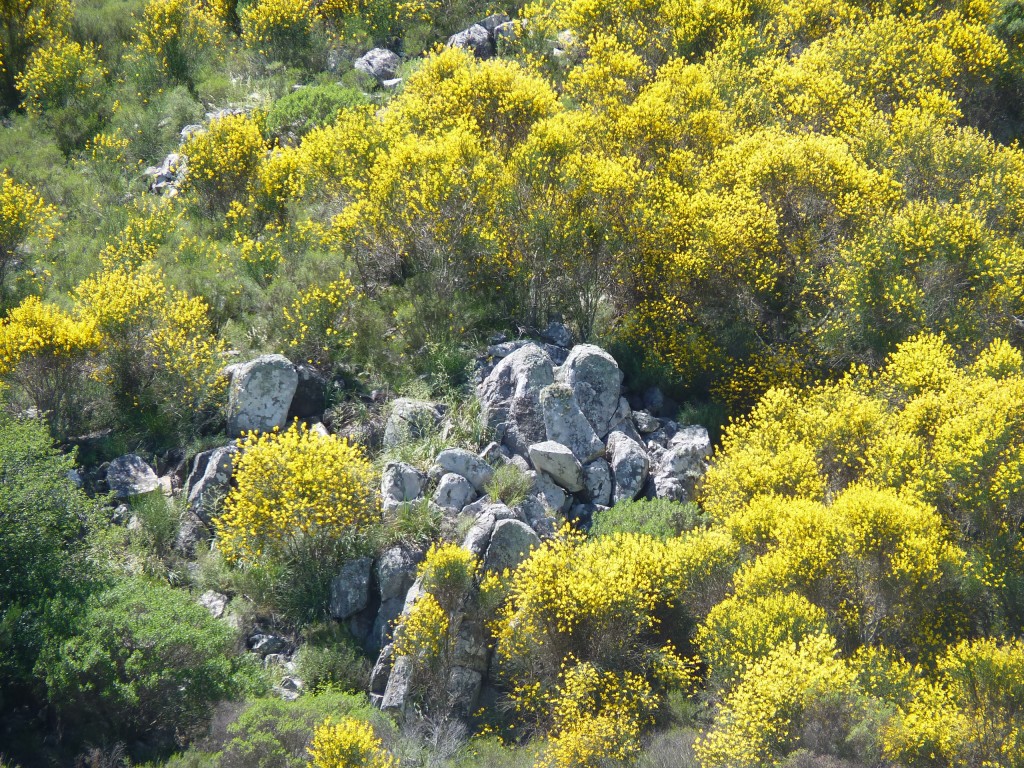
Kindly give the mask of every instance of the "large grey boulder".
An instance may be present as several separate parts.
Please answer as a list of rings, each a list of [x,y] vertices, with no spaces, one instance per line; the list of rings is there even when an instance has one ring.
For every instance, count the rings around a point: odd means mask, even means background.
[[[228,597],[225,595],[212,590],[208,590],[201,595],[197,602],[202,606],[207,609],[213,618],[220,618],[224,615],[228,602]]]
[[[442,417],[440,410],[432,403],[405,398],[395,399],[385,426],[383,441],[384,447],[391,448],[411,439],[418,439],[424,436],[438,425]]]
[[[382,601],[382,602],[375,618],[374,623],[364,642],[364,650],[371,655],[378,653],[392,640],[395,625],[402,613],[404,606],[404,597],[396,597]]]
[[[440,452],[435,460],[435,464],[448,473],[454,473],[467,479],[479,495],[485,492],[485,487],[494,475],[494,468],[482,458],[465,449],[452,448]]]
[[[557,518],[534,496],[528,496],[513,509],[517,517],[525,521],[537,534],[542,539],[550,538],[556,531],[558,523]]]
[[[422,558],[422,554],[418,552],[396,544],[384,551],[377,560],[375,567],[375,572],[381,600],[386,601],[397,598],[404,600],[405,596],[415,580],[418,565]]]
[[[402,62],[398,55],[385,48],[373,48],[361,57],[355,60],[354,65],[355,69],[371,76],[380,82],[395,79]]]
[[[501,441],[515,454],[526,457],[529,444],[546,440],[546,433],[540,401],[540,391],[554,382],[554,370],[549,356],[536,344],[527,344],[513,352],[499,362],[478,388],[478,395],[481,405],[481,416],[484,424],[501,436]]]
[[[613,490],[613,484],[611,468],[605,459],[599,458],[583,467],[585,489],[591,503],[603,506],[610,506]]]
[[[583,344],[573,347],[566,361],[558,370],[558,380],[573,389],[580,408],[592,425],[598,436],[603,438],[614,425],[614,419],[619,403],[622,373],[613,357],[606,351],[594,345]]]
[[[494,31],[500,26],[511,21],[510,17],[502,13],[494,13],[476,23],[481,26],[489,33],[493,35]]]
[[[433,497],[433,502],[440,507],[450,512],[458,512],[475,500],[477,495],[473,487],[465,477],[454,473],[446,473],[441,478]]]
[[[571,497],[546,474],[531,470],[526,473],[532,480],[530,495],[538,500],[541,505],[551,513],[565,512],[571,503]]]
[[[412,660],[407,656],[401,656],[395,659],[387,679],[387,683],[381,703],[381,709],[385,712],[400,716],[404,715],[411,690],[414,670]]]
[[[530,445],[528,449],[530,458],[537,470],[547,475],[560,487],[571,493],[579,492],[584,489],[582,467],[569,448],[559,443],[552,441],[546,441]]]
[[[418,470],[410,465],[400,462],[388,462],[382,474],[381,487],[382,507],[385,512],[391,512],[404,504],[415,500],[421,497],[427,482],[427,477]]]
[[[369,600],[369,589],[372,563],[372,559],[363,557],[346,563],[342,568],[338,576],[331,581],[329,610],[335,619],[347,619],[365,608]]]
[[[115,493],[118,498],[125,499],[153,492],[160,488],[160,482],[152,467],[136,454],[128,454],[119,457],[110,462],[107,470],[106,479],[109,489]]]
[[[491,33],[484,27],[479,24],[474,24],[469,27],[451,36],[447,42],[448,47],[463,48],[473,53],[478,59],[488,59],[494,56],[495,50]]]
[[[480,514],[466,535],[462,545],[463,549],[480,558],[485,556],[490,539],[496,524],[496,517],[490,511]]]
[[[711,442],[706,429],[700,426],[688,426],[679,430],[670,440],[668,449],[661,455],[652,477],[656,497],[682,502],[693,501],[696,485],[707,469],[706,460],[711,456]]]
[[[506,569],[514,569],[528,555],[531,550],[540,545],[540,539],[531,527],[517,520],[510,519],[496,521],[486,553],[484,566],[486,570],[500,573]]]
[[[556,442],[568,447],[579,461],[584,464],[602,455],[606,449],[590,423],[578,406],[573,390],[562,384],[555,383],[541,390],[540,398],[547,440]]]
[[[238,437],[244,432],[252,431],[263,432],[284,427],[287,422],[287,415],[298,384],[298,374],[294,365],[286,358],[280,355],[264,355],[244,364],[233,366],[227,406],[227,432],[230,437]]]
[[[614,485],[612,503],[635,499],[643,488],[650,468],[650,460],[643,446],[623,432],[615,431],[608,436],[607,442]]]
[[[210,512],[212,504],[226,495],[230,487],[234,460],[239,451],[236,445],[232,444],[200,453],[195,458],[192,471],[187,481],[187,488],[189,507],[206,522],[210,522]]]

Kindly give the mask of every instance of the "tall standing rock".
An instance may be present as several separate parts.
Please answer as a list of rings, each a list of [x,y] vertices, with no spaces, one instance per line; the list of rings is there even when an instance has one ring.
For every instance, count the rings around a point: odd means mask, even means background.
[[[287,422],[287,415],[298,384],[298,374],[294,365],[286,358],[280,355],[264,355],[244,364],[233,367],[227,407],[227,432],[230,437],[238,437],[244,432],[252,431],[263,432],[284,427]]]
[[[578,406],[573,390],[562,384],[555,383],[541,390],[540,397],[547,440],[556,442],[568,447],[579,461],[584,464],[602,455],[605,449],[589,421]]]
[[[607,443],[614,485],[613,496],[613,503],[632,500],[640,493],[643,488],[648,475],[650,464],[649,456],[642,445],[621,431],[614,431],[608,437]]]
[[[613,426],[619,403],[622,373],[613,357],[606,351],[594,345],[580,344],[572,349],[565,363],[558,370],[558,380],[572,389],[581,410],[593,427],[598,436],[603,438]]]
[[[513,352],[502,360],[479,386],[478,393],[481,404],[481,416],[485,424],[499,434],[503,443],[514,453],[525,458],[530,444],[545,441],[546,433],[540,399],[540,391],[554,382],[554,371],[550,358],[540,347],[534,344],[528,344]]]

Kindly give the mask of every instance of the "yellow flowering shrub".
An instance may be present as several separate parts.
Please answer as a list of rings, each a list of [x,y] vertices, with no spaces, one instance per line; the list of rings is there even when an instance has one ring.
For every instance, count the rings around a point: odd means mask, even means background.
[[[53,239],[57,231],[56,225],[57,209],[47,203],[30,187],[17,183],[4,171],[0,170],[0,292],[5,288],[12,270],[24,256],[29,245],[33,243],[45,244]]]
[[[308,751],[312,768],[397,768],[398,762],[384,747],[380,739],[376,737],[370,724],[350,717],[346,717],[335,722],[329,719],[318,725],[314,731],[313,738]]]
[[[304,538],[339,538],[377,519],[377,504],[373,483],[372,467],[360,448],[334,436],[321,437],[299,422],[285,430],[248,435],[242,442],[234,474],[236,484],[225,501],[225,511],[216,521],[218,547],[228,560],[255,563],[286,551],[289,546]]]
[[[212,120],[207,130],[191,134],[181,149],[188,162],[186,175],[182,191],[203,209],[223,215],[227,214],[233,201],[244,199],[251,180],[267,151],[266,143],[261,133],[258,115],[236,114]]]
[[[855,670],[838,657],[834,640],[826,633],[810,635],[799,643],[784,643],[749,668],[739,684],[727,695],[709,732],[695,743],[695,748],[701,764],[707,768],[756,768],[776,764],[800,746],[801,732],[817,717],[825,727],[838,731],[842,720],[855,721],[859,706]]]
[[[153,67],[159,79],[169,79],[193,87],[200,66],[222,41],[224,21],[221,9],[215,4],[185,0],[149,0],[135,29],[135,42],[129,60],[133,63],[137,78]],[[140,79],[139,86],[147,89],[151,84]]]
[[[914,687],[912,700],[899,710],[883,731],[882,739],[885,756],[911,768],[940,765],[952,768],[967,768],[971,766],[1018,766],[1024,759],[1024,644],[1019,640],[1000,641],[988,637],[951,646],[938,663],[933,678],[920,680]]]
[[[94,323],[86,318],[78,318],[32,295],[12,310],[0,323],[0,376],[17,387],[40,412],[47,415],[53,435],[66,436],[73,427],[80,426],[83,390],[89,359],[101,349],[101,338]]]
[[[293,356],[322,367],[334,362],[352,342],[353,333],[348,330],[348,316],[357,298],[356,289],[343,273],[339,278],[324,287],[314,286],[301,293],[290,305],[283,310],[285,340]]]
[[[6,0],[0,7],[0,98],[0,104],[7,108],[15,108],[18,104],[17,76],[24,71],[33,52],[49,43],[62,39],[69,33],[73,14],[73,6],[69,0]]]
[[[289,62],[300,62],[311,53],[317,35],[322,34],[321,23],[309,0],[256,0],[243,8],[239,14],[243,41],[247,47],[268,59]]]

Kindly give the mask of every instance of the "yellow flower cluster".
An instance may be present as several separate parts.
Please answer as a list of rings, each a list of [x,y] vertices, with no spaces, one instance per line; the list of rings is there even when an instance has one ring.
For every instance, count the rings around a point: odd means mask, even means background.
[[[99,349],[101,339],[94,321],[90,318],[77,318],[53,305],[42,302],[38,297],[29,297],[10,311],[0,324],[0,375],[10,375],[25,358],[45,359],[55,366],[61,359],[78,360]]]
[[[259,434],[250,433],[241,443],[242,451],[235,470],[236,485],[225,501],[225,512],[217,520],[218,546],[229,560],[255,562],[275,554],[302,537],[338,538],[352,529],[372,522],[378,514],[372,467],[360,448],[334,436],[322,437],[297,422],[286,430]]]
[[[11,0],[4,4],[3,15],[4,34],[0,36],[0,74],[5,75],[5,80],[13,86],[16,77],[23,72],[33,52],[39,48],[65,37],[69,33],[74,11],[71,0]],[[15,94],[4,93],[8,97]]]
[[[387,751],[369,723],[349,717],[345,717],[333,723],[329,718],[315,728],[312,742],[308,750],[311,768],[397,768],[398,763],[392,755]]]
[[[62,39],[44,47],[38,48],[29,59],[27,67],[16,79],[18,89],[24,96],[23,105],[30,114],[40,115],[47,111],[60,108],[72,103],[91,104],[101,98],[107,72],[100,61],[93,45],[83,45],[67,39]]]
[[[290,306],[284,308],[284,336],[291,350],[309,363],[324,366],[335,360],[337,355],[351,344],[353,334],[349,333],[346,328],[354,302],[357,297],[356,289],[343,273],[339,278],[323,288],[315,286],[301,293]]]
[[[17,183],[4,171],[0,170],[0,288],[3,286],[12,262],[27,243],[33,240],[45,243],[53,239],[57,230],[55,220],[57,216],[57,209],[47,203],[30,187]]]
[[[394,644],[394,655],[411,657],[416,665],[430,667],[437,666],[442,655],[449,647],[450,622],[449,617],[436,598],[428,592],[417,600],[407,614],[404,614],[395,629]]]
[[[138,63],[154,64],[162,76],[191,84],[203,56],[209,51],[215,49],[222,39],[222,29],[225,19],[221,16],[222,10],[205,2],[192,2],[188,0],[149,0],[135,28],[135,44],[132,56]]]
[[[239,114],[225,116],[211,121],[207,130],[191,134],[181,150],[188,160],[186,176],[182,190],[202,207],[223,215],[228,213],[232,202],[245,198],[251,178],[267,152],[267,145],[261,133],[259,115]]]
[[[257,0],[242,9],[239,14],[242,31],[242,38],[246,45],[261,55],[272,59],[289,60],[295,55],[299,55],[308,48],[318,20],[309,0]]]

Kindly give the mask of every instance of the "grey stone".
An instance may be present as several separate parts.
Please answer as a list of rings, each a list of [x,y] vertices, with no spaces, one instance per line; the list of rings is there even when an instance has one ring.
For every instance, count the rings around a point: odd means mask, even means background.
[[[613,419],[619,404],[622,374],[612,355],[599,347],[588,344],[574,346],[566,361],[558,370],[558,380],[573,389],[580,409],[590,422],[599,437],[604,437],[613,425]]]
[[[486,32],[493,34],[496,28],[506,23],[510,23],[510,17],[502,13],[496,13],[490,15],[477,23],[488,31]]]
[[[357,70],[373,77],[380,82],[395,79],[401,64],[401,59],[396,53],[384,48],[374,48],[356,60],[353,66]]]
[[[485,493],[485,487],[494,475],[494,468],[481,458],[468,450],[456,448],[452,448],[443,451],[436,456],[435,463],[447,472],[459,475],[467,479],[478,494]]]
[[[585,488],[591,502],[598,505],[608,506],[611,502],[613,487],[611,468],[605,459],[599,458],[583,467]]]
[[[582,467],[569,448],[551,440],[530,445],[528,449],[531,460],[537,470],[548,475],[552,480],[562,488],[572,493],[583,490],[583,476]]]
[[[284,652],[288,647],[288,641],[279,636],[271,634],[258,633],[250,636],[248,643],[251,650],[263,657],[272,654]]]
[[[573,346],[573,340],[571,332],[563,323],[552,321],[540,335],[546,341],[556,346],[568,349]]]
[[[159,479],[153,469],[139,456],[135,454],[126,454],[111,461],[107,469],[106,480],[109,489],[115,493],[118,498],[130,498],[155,491],[160,488]]]
[[[633,422],[638,432],[644,435],[649,435],[658,431],[661,426],[660,421],[645,410],[633,411]]]
[[[421,553],[400,545],[395,545],[384,551],[377,560],[375,566],[375,572],[381,600],[386,601],[397,598],[404,598],[415,579],[417,567],[422,558]]]
[[[553,513],[563,512],[567,510],[570,503],[570,498],[564,489],[560,487],[546,474],[531,470],[526,473],[532,478],[533,485],[530,493],[548,510]]]
[[[496,521],[485,558],[485,569],[489,571],[501,572],[507,569],[514,569],[528,555],[531,550],[540,544],[540,539],[531,527],[515,519],[506,519]]]
[[[232,444],[200,453],[195,458],[192,471],[187,481],[189,507],[207,523],[210,519],[210,507],[228,493],[232,476],[234,458],[239,450],[236,445]]]
[[[378,611],[372,628],[365,641],[364,648],[370,654],[377,653],[391,641],[395,623],[401,615],[404,607],[404,597],[395,597],[382,602]]]
[[[412,439],[422,438],[431,430],[437,427],[441,419],[441,414],[436,405],[432,403],[404,398],[398,398],[392,405],[391,412],[387,420],[383,440],[384,447],[390,448]]]
[[[476,492],[468,480],[463,476],[453,473],[446,473],[441,478],[433,497],[433,502],[442,508],[450,512],[458,512],[477,498]]]
[[[711,453],[711,443],[706,428],[699,426],[688,426],[680,429],[670,440],[668,449],[661,455],[653,475],[654,492],[657,497],[682,502],[693,500],[697,484],[705,472],[707,466],[706,462]]]
[[[387,683],[392,669],[393,661],[393,646],[389,643],[381,649],[370,676],[369,691],[373,694],[382,695],[386,689]]]
[[[187,556],[194,555],[199,544],[210,540],[211,534],[206,524],[198,515],[186,509],[182,516],[175,539],[174,548]]]
[[[389,675],[381,704],[382,711],[400,716],[404,715],[410,694],[413,675],[413,662],[408,656],[400,656],[395,660]]]
[[[547,510],[537,497],[529,496],[517,505],[514,511],[522,519],[535,531],[540,539],[547,539],[554,535],[557,529],[557,520],[553,514]]]
[[[280,355],[265,355],[234,368],[228,395],[227,418],[227,432],[230,437],[238,437],[244,432],[252,431],[263,432],[286,426],[288,412],[298,384],[298,375],[294,365],[286,358]]]
[[[481,672],[461,666],[452,666],[447,686],[447,691],[452,714],[458,717],[467,718],[473,715],[482,686],[483,676]]]
[[[497,442],[491,442],[483,449],[479,455],[481,459],[494,469],[509,463],[510,459],[505,453]]]
[[[478,59],[488,59],[494,56],[495,51],[493,42],[490,32],[484,27],[478,24],[474,24],[452,36],[447,41],[447,46],[466,49],[474,54]]]
[[[221,618],[225,611],[229,598],[225,595],[212,590],[208,590],[202,594],[198,600],[198,603],[208,610],[214,618]]]
[[[481,419],[486,426],[497,431],[503,431],[502,441],[515,454],[526,456],[529,444],[547,439],[540,404],[540,390],[554,382],[554,373],[551,360],[541,348],[531,342],[501,360],[479,386],[477,391],[481,406]]]
[[[367,605],[369,598],[369,590],[371,570],[373,562],[370,558],[364,557],[346,563],[342,568],[338,576],[331,581],[329,610],[335,619],[346,619],[363,610]]]
[[[464,538],[462,548],[476,556],[481,558],[485,556],[491,536],[496,524],[495,516],[485,512],[478,517]]]
[[[556,442],[566,446],[581,463],[586,463],[603,454],[605,449],[590,423],[578,406],[573,390],[563,384],[552,384],[542,390],[540,395],[547,440]]]
[[[532,466],[527,458],[521,455],[516,454],[511,457],[509,461],[514,465],[524,472],[532,472]]]
[[[392,512],[403,504],[420,498],[427,483],[427,477],[418,470],[410,465],[400,462],[388,462],[382,474],[381,487],[382,507],[385,512]]]
[[[650,466],[649,458],[642,444],[620,431],[614,431],[608,437],[608,449],[614,484],[613,503],[634,499],[643,489]]]
[[[517,29],[523,25],[515,21],[510,21],[499,25],[494,30],[492,35],[496,44],[500,49],[502,43],[514,39],[517,33]]]

